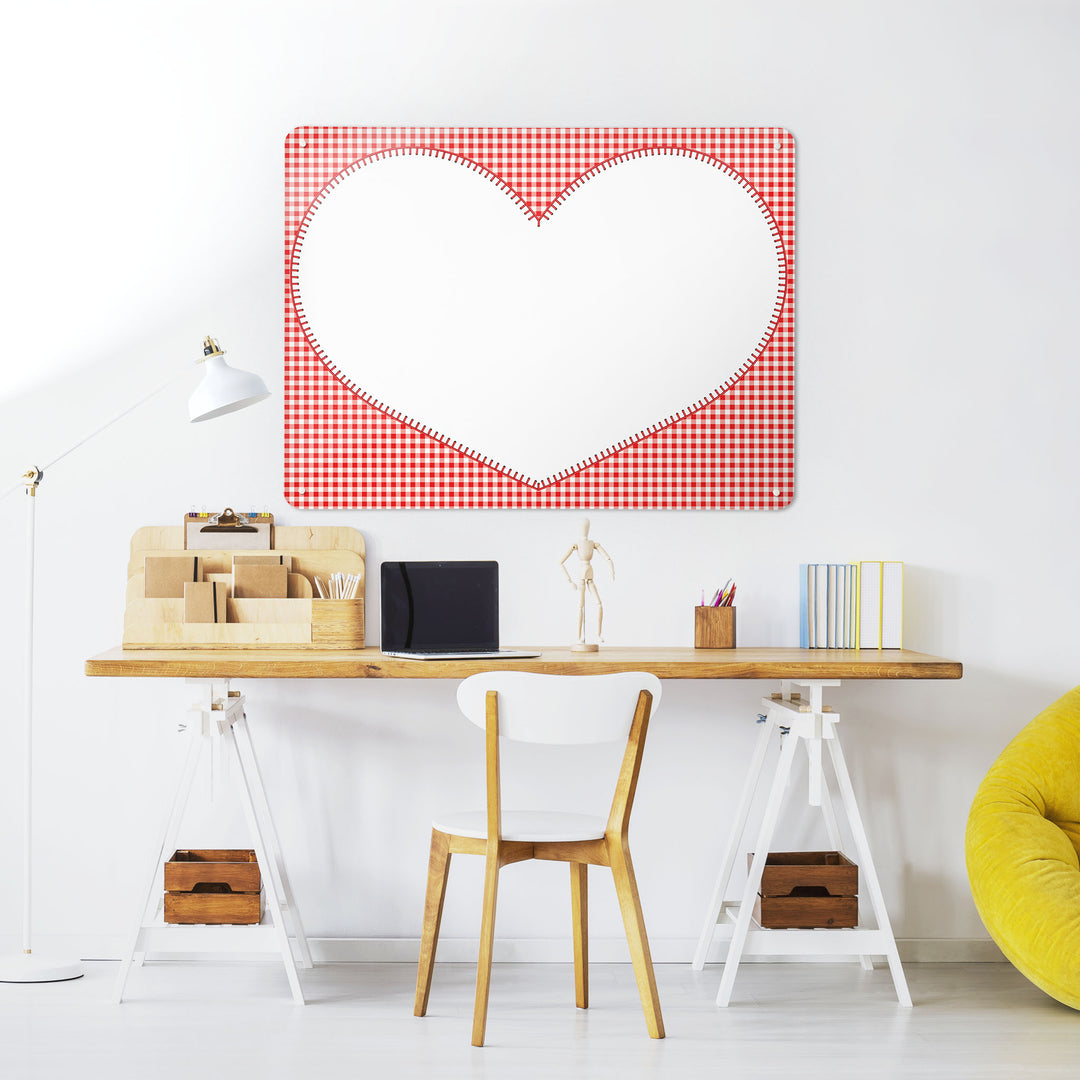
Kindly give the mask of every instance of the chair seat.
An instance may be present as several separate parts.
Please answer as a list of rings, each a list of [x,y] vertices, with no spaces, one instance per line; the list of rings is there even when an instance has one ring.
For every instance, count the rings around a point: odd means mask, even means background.
[[[536,811],[510,812],[502,813],[502,840],[525,842],[563,842],[597,839],[604,837],[606,821],[603,817],[562,812]],[[487,816],[485,810],[455,812],[438,817],[433,823],[433,827],[442,832],[466,837],[484,839],[487,835]]]

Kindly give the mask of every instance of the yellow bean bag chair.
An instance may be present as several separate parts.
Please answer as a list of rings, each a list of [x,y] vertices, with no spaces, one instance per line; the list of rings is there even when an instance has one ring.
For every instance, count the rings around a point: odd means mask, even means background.
[[[1080,1009],[1080,727],[1080,690],[1078,686],[1038,715],[1004,749],[978,788],[968,819],[966,837],[966,862],[974,901],[987,930],[1014,966],[1043,991],[1074,1009]]]

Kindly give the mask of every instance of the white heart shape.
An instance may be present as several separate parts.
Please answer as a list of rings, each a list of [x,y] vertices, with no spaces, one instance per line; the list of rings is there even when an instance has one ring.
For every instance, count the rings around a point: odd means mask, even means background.
[[[301,324],[318,356],[355,392],[387,412],[539,488],[697,409],[740,377],[767,344],[783,305],[786,283],[784,254],[774,222],[757,194],[736,174],[701,155],[681,152],[643,152],[591,173],[570,188],[539,226],[505,184],[471,163],[441,152],[399,152],[365,160],[336,178],[307,212],[294,252],[293,299]]]

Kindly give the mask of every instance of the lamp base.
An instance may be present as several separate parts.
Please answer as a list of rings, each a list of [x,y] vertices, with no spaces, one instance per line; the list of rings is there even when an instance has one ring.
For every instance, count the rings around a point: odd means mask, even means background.
[[[0,982],[17,983],[36,983],[66,981],[82,977],[84,973],[80,962],[61,960],[54,957],[44,957],[28,953],[16,953],[0,957]]]

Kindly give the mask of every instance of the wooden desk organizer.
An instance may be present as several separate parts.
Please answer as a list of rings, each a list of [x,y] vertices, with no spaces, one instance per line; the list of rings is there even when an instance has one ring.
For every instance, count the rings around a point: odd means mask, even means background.
[[[144,562],[147,555],[185,555],[183,526],[141,527],[132,537],[122,643],[126,649],[266,648],[283,649],[360,649],[365,645],[364,598],[365,544],[359,531],[346,527],[275,527],[272,553],[292,556],[288,599],[235,598],[231,594],[233,550],[199,550],[204,580],[221,580],[230,586],[225,623],[185,623],[183,598],[148,598],[144,596]],[[361,575],[361,597],[353,600],[322,600],[313,596],[314,577],[326,578],[336,572]]]

